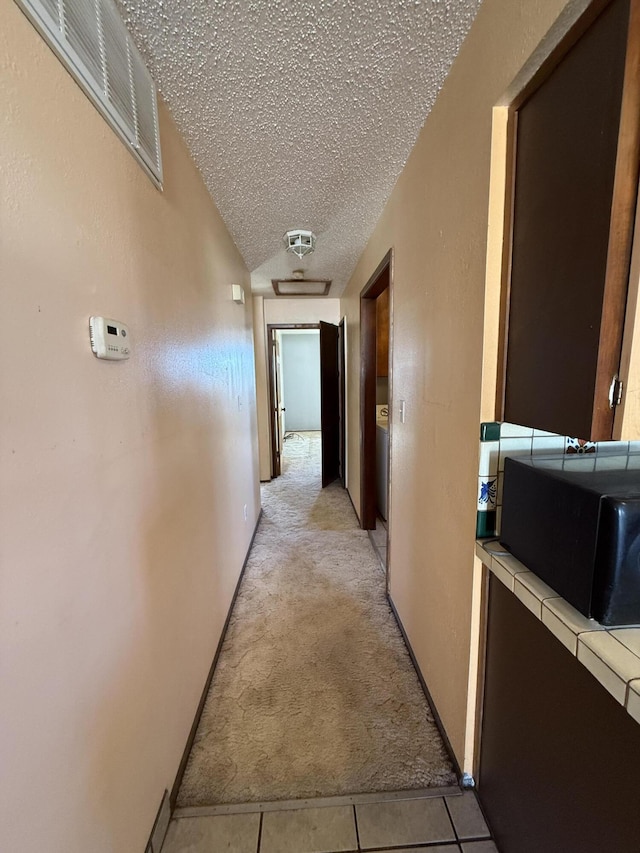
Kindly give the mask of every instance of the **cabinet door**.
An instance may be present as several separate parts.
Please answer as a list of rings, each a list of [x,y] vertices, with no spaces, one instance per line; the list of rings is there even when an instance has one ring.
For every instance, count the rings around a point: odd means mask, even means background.
[[[638,48],[638,3],[634,0],[612,0],[517,112],[511,265],[503,418],[508,421],[581,438],[611,439],[614,412],[609,400],[610,385],[619,368],[638,172],[639,77]]]
[[[491,574],[487,621],[487,650],[478,792],[501,853],[630,853],[639,849],[640,823],[637,789],[637,768],[640,761],[640,726],[591,674],[522,603],[496,577]]]

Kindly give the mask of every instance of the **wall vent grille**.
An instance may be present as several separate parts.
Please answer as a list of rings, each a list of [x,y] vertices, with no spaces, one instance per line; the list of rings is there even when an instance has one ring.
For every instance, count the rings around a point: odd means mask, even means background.
[[[162,187],[162,164],[159,136],[157,94],[155,86],[113,0],[16,0],[18,5],[32,22],[74,78],[145,169],[158,187]]]

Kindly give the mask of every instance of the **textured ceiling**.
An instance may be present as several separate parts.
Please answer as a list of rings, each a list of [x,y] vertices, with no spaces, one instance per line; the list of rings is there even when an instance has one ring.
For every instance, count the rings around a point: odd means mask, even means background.
[[[271,277],[288,277],[294,268],[303,268],[310,276],[334,279],[330,296],[340,295],[367,241],[482,0],[208,0],[119,0],[125,19],[203,175],[212,196],[252,274],[252,291],[271,295]],[[312,229],[317,235],[316,253],[301,261],[285,252],[281,236],[290,228]]]

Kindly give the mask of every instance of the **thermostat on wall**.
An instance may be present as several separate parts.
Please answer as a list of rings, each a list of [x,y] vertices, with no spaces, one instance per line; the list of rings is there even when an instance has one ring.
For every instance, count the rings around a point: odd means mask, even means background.
[[[98,358],[112,360],[119,360],[128,359],[130,355],[130,340],[128,327],[118,321],[109,318],[92,316],[89,320],[91,349]]]

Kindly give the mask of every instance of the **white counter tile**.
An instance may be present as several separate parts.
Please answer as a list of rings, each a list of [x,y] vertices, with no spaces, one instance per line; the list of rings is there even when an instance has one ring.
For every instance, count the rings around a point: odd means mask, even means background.
[[[504,439],[501,436],[500,443],[500,448],[498,468],[500,472],[504,471],[506,457],[531,456],[532,446],[532,436],[527,437],[512,437]]]
[[[577,655],[577,634],[564,624],[562,620],[546,607],[546,601],[542,608],[542,622],[567,649],[575,656]]]
[[[499,541],[490,541],[485,544],[478,542],[476,545],[476,553],[479,558],[492,572],[510,591],[514,592],[514,579],[517,574],[529,571],[522,563],[506,552]]]
[[[596,631],[581,634],[578,639],[578,659],[582,661],[620,703],[624,705],[626,697],[626,686],[629,681],[640,677],[640,658],[631,652],[607,631]]]
[[[477,556],[483,563],[485,565],[490,568],[491,560],[496,553],[500,554],[505,550],[499,541],[492,539],[486,540],[478,540],[476,543],[476,547],[475,551]]]
[[[566,442],[565,437],[560,435],[550,436],[537,436],[534,434],[532,446],[533,455],[538,455],[550,453],[564,453]]]
[[[484,477],[496,475],[498,471],[499,449],[499,441],[480,442],[479,476]]]
[[[492,560],[497,562],[514,576],[519,573],[531,571],[527,567],[514,557],[512,555],[500,553],[498,554],[492,555]]]
[[[475,553],[478,558],[487,566],[490,562],[490,557],[487,557],[487,552],[484,546],[481,541],[477,541],[475,545]]]
[[[629,441],[605,441],[596,443],[596,452],[598,456],[607,455],[615,455],[626,458],[629,452]]]
[[[514,592],[519,599],[536,615],[538,619],[542,619],[542,604],[545,600],[559,597],[557,592],[550,587],[532,572],[518,572],[515,576]]]
[[[515,594],[519,599],[590,672],[619,703],[626,706],[630,715],[640,723],[640,626],[607,629],[597,622],[584,616],[561,597],[523,564],[511,555],[503,553],[503,549],[498,541],[487,541],[485,545],[481,540],[476,543],[476,553],[479,558],[503,584]]]
[[[542,603],[522,582],[522,578],[526,577],[528,573],[519,573],[514,579],[514,593],[519,600],[539,619],[541,619],[541,611]]]
[[[620,704],[624,704],[626,696],[626,682],[622,679],[606,664],[586,645],[579,638],[577,649],[577,658],[583,664]],[[587,637],[589,634],[583,634],[582,637]]]
[[[590,648],[609,665],[618,672],[625,681],[629,681],[635,678],[640,678],[640,658],[628,649],[613,636],[614,632],[606,631],[588,632],[580,635],[579,640]]]
[[[556,637],[572,654],[577,655],[577,643],[579,634],[589,631],[603,631],[604,627],[594,620],[584,616],[561,597],[551,597],[543,600],[542,615],[542,621]]]
[[[519,572],[516,576],[516,580],[523,585],[541,602],[550,599],[560,598],[558,593],[543,581],[533,572]]]
[[[533,572],[520,572],[515,575],[514,592],[517,596],[537,618],[543,621],[542,612],[543,603],[547,600],[559,598],[558,593],[550,587]]]
[[[626,707],[628,712],[636,721],[640,723],[640,679],[638,680],[633,680],[629,683],[628,688],[627,702]]]
[[[544,607],[550,611],[568,627],[576,636],[587,631],[601,631],[605,628],[593,619],[587,618],[561,597],[548,599],[544,603]]]
[[[628,628],[609,629],[609,633],[615,637],[620,642],[630,651],[638,657],[640,658],[640,627],[630,627]]]
[[[523,437],[532,437],[534,433],[534,429],[530,427],[504,422],[500,425],[500,439],[501,441],[506,438]]]
[[[512,592],[514,591],[514,582],[515,578],[514,574],[504,567],[494,558],[490,562],[490,568],[492,573],[498,579]]]

